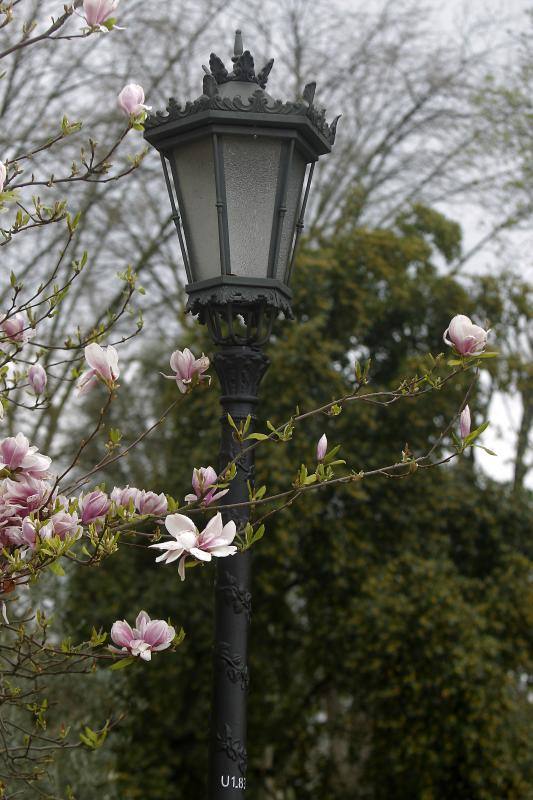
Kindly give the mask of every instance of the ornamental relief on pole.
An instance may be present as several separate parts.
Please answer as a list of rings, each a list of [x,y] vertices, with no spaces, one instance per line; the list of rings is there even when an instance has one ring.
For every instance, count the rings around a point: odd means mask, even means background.
[[[232,683],[239,684],[242,690],[245,691],[249,688],[249,670],[241,655],[237,653],[231,653],[230,646],[228,642],[220,642],[215,649],[215,656],[218,666],[224,670],[227,677]]]
[[[252,596],[249,591],[240,587],[235,577],[227,571],[223,572],[225,584],[217,583],[217,589],[223,596],[227,604],[232,606],[234,613],[239,614],[244,613],[249,624],[251,620],[252,610]]]
[[[225,724],[223,733],[218,733],[217,736],[218,749],[226,754],[228,758],[236,763],[242,775],[246,775],[247,761],[247,752],[245,747],[239,739],[233,738],[231,726]]]

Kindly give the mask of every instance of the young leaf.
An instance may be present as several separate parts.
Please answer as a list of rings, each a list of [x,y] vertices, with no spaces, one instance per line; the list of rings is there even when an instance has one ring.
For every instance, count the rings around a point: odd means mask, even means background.
[[[109,669],[113,671],[117,671],[125,668],[131,665],[135,661],[135,657],[128,657],[119,659],[111,665]]]
[[[464,440],[464,447],[468,446],[484,432],[490,423],[487,421],[481,425],[469,434]]]

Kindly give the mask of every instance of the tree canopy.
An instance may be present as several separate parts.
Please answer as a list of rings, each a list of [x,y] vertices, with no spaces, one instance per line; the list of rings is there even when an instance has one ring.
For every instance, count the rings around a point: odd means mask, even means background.
[[[510,488],[486,479],[470,457],[451,466],[417,472],[406,479],[369,478],[334,493],[331,489],[310,493],[266,521],[267,533],[255,549],[251,665],[249,780],[256,798],[304,799],[317,797],[416,800],[493,800],[497,797],[519,800],[531,796],[531,750],[526,738],[531,722],[526,678],[531,670],[531,551],[526,494],[512,499]],[[294,413],[294,388],[310,407],[347,393],[354,384],[353,361],[372,353],[371,386],[376,389],[395,386],[403,375],[417,373],[428,351],[441,351],[440,335],[457,309],[480,316],[491,297],[482,285],[470,292],[440,269],[438,263],[454,257],[461,245],[459,226],[426,207],[416,207],[388,229],[363,229],[347,225],[320,247],[304,247],[294,276],[296,324],[279,323],[270,350],[272,363],[264,383],[261,417],[278,424]],[[189,638],[177,654],[145,671],[125,673],[117,706],[130,711],[115,741],[117,797],[199,797],[204,786],[211,666],[212,576],[206,569],[193,569],[182,586],[173,567],[156,570],[151,558],[136,548],[126,548],[98,573],[73,580],[66,610],[82,629],[96,609],[105,621],[141,605],[160,615],[172,609],[174,619],[186,621]],[[352,465],[389,463],[406,445],[415,452],[435,436],[459,401],[465,385],[384,408],[364,403],[312,421],[286,445],[269,444],[258,450],[257,481],[273,490],[300,466],[295,457],[306,440],[311,464],[317,439],[325,431],[331,444],[344,443],[340,453]],[[129,465],[128,480],[171,490],[186,484],[191,471],[208,454],[216,466],[218,433],[215,392],[192,398],[181,418],[147,446],[156,459],[139,457]],[[157,414],[167,398],[165,385],[156,398],[142,389],[121,401]],[[202,330],[191,325],[187,330],[196,350],[209,347]],[[468,402],[481,421],[486,399],[481,388]]]

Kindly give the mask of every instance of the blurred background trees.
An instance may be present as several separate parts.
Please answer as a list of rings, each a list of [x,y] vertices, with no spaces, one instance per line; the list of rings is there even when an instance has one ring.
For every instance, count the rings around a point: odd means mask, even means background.
[[[483,475],[469,458],[453,466],[417,474],[409,480],[379,479],[311,496],[267,520],[268,533],[255,550],[251,672],[250,783],[257,798],[406,798],[517,798],[531,796],[531,751],[526,739],[532,722],[526,680],[531,667],[531,547],[526,499]],[[441,332],[456,307],[476,316],[487,314],[483,290],[470,294],[435,265],[454,256],[461,243],[458,225],[420,206],[388,229],[354,229],[301,253],[295,279],[297,324],[281,327],[271,349],[272,364],[264,384],[263,415],[278,424],[293,412],[296,390],[301,408],[347,393],[354,382],[354,354],[373,354],[372,388],[396,385],[403,375],[416,373],[428,351],[439,352]],[[186,625],[190,638],[173,660],[124,675],[116,702],[128,715],[115,741],[115,785],[118,798],[203,797],[210,687],[211,573],[195,569],[181,585],[174,569],[160,569],[143,550],[125,549],[97,574],[73,581],[64,613],[82,631],[96,611],[104,623],[139,604],[155,614],[169,613]],[[461,398],[459,388],[386,409],[359,405],[335,417],[312,422],[290,445],[259,448],[258,477],[272,490],[298,468],[303,445],[312,464],[315,442],[325,429],[331,443],[343,442],[342,454],[354,468],[383,464],[408,444],[414,451],[436,435]],[[218,427],[215,392],[191,398],[185,414],[148,442],[120,479],[176,491],[190,480],[190,470],[208,457],[216,463]],[[147,411],[159,414],[168,400],[166,387],[156,399],[140,386],[115,409],[117,425]],[[186,335],[196,350],[209,347],[201,329],[184,321]],[[487,400],[482,390],[469,402],[481,421]]]
[[[531,672],[531,521],[528,482],[532,414],[530,253],[531,191],[531,16],[510,21],[473,12],[458,31],[417,2],[367,4],[269,0],[260,3],[181,0],[163,5],[124,0],[119,11],[125,31],[95,38],[83,49],[68,41],[50,54],[35,49],[27,61],[15,59],[0,84],[1,152],[28,148],[42,132],[20,123],[27,105],[38,102],[43,125],[84,114],[92,138],[121,128],[114,97],[128,79],[144,84],[149,105],[163,107],[169,93],[181,100],[200,94],[201,69],[211,49],[231,51],[232,31],[238,24],[258,58],[276,56],[271,94],[298,94],[309,79],[318,79],[318,96],[333,113],[343,111],[335,152],[317,172],[307,232],[294,277],[296,323],[279,323],[271,351],[272,365],[264,383],[262,417],[279,423],[300,407],[342,395],[353,383],[353,360],[373,357],[372,387],[392,388],[406,373],[415,373],[428,351],[442,351],[441,335],[452,315],[461,311],[491,325],[500,360],[491,364],[471,405],[478,425],[498,403],[515,479],[507,484],[489,478],[473,458],[402,481],[381,479],[314,496],[267,520],[267,534],[255,549],[250,712],[250,790],[256,800],[492,800],[533,798],[529,676]],[[73,634],[85,634],[97,615],[105,625],[144,606],[153,617],[170,615],[187,628],[188,642],[171,658],[99,683],[99,693],[88,698],[82,685],[64,685],[81,713],[114,706],[128,713],[112,753],[65,759],[54,778],[64,792],[70,783],[78,800],[196,798],[204,795],[211,660],[212,572],[195,568],[182,586],[174,570],[157,568],[144,551],[126,547],[96,574],[69,581],[57,611]],[[198,350],[211,350],[204,331],[183,317],[184,277],[157,157],[150,152],[127,185],[101,195],[97,187],[80,185],[79,206],[85,214],[78,250],[89,249],[91,266],[71,300],[71,328],[50,330],[50,342],[62,342],[78,324],[89,331],[119,307],[121,290],[112,277],[130,261],[146,287],[143,336],[128,345],[130,390],[123,389],[113,423],[127,438],[168,405],[170,388],[162,379],[159,393],[153,391],[154,365],[166,372],[162,354],[187,341]],[[309,426],[292,446],[259,448],[258,477],[273,490],[297,466],[303,440],[308,442],[308,460],[323,429],[353,467],[380,465],[408,444],[415,451],[435,436],[460,399],[458,389],[385,409],[361,405]],[[192,397],[184,412],[105,478],[109,487],[128,483],[177,494],[188,485],[193,466],[216,465],[219,411],[215,392]],[[64,390],[42,414],[32,436],[45,452],[60,458],[66,429],[76,421],[60,416],[72,389],[66,363]],[[20,244],[20,273],[38,269],[41,253]],[[25,15],[57,12],[57,2],[26,2]],[[120,335],[129,337],[137,321],[124,316]],[[65,165],[79,155],[70,141],[65,144]],[[69,71],[68,92],[56,76]]]

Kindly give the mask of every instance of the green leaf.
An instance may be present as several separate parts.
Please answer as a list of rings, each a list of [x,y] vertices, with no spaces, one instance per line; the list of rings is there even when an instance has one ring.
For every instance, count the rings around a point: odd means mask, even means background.
[[[464,446],[468,446],[484,432],[489,424],[488,420],[481,425],[469,434],[464,440]]]
[[[335,456],[337,454],[341,447],[341,445],[336,445],[328,452],[323,460],[323,463],[326,464],[331,463]]]
[[[136,659],[133,657],[128,657],[119,659],[111,665],[109,669],[113,671],[117,671],[125,668],[130,666]]]
[[[172,644],[176,647],[182,644],[186,636],[185,629],[184,631],[183,626],[176,634],[173,640]]]
[[[231,415],[231,414],[228,413],[227,416],[227,420],[231,428],[232,427],[238,434],[238,429],[236,424]]]
[[[265,434],[261,433],[252,433],[252,434],[247,435],[246,440],[253,440],[262,441],[270,438],[269,437],[269,436]]]
[[[499,455],[495,452],[484,446],[480,445],[474,445],[472,446],[483,450],[488,454],[492,456],[496,456]]]
[[[49,565],[49,568],[51,572],[60,577],[65,576],[65,572],[62,566],[59,562],[60,561],[55,561]]]
[[[261,524],[253,534],[252,538],[250,543],[253,544],[260,540],[264,536],[265,530],[265,525]]]

